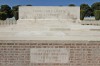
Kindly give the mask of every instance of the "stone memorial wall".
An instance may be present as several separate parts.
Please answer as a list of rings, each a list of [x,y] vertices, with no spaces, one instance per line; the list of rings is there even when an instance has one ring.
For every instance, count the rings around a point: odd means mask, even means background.
[[[6,40],[8,41],[4,40],[0,40],[0,66],[100,66],[100,41],[56,41],[58,40],[54,41],[43,41],[41,40],[42,41],[36,40],[38,41],[34,40],[35,41],[29,40]]]
[[[80,17],[80,8],[78,7],[74,7],[60,6],[54,6],[56,7],[52,6],[54,7],[50,6],[47,7],[43,6],[20,6],[19,9],[19,19],[68,19],[75,18],[79,19]]]
[[[72,23],[64,23],[67,22],[71,22],[73,21],[68,21],[68,19],[74,19],[72,18],[79,19],[80,17],[80,8],[78,7],[57,6],[53,7],[35,6],[34,7],[30,6],[22,6],[20,7],[19,8],[19,23],[13,26],[7,27],[2,30],[1,29],[0,38],[1,38],[0,43],[0,66],[100,66],[100,43],[99,32],[95,32],[89,31],[90,28],[95,28],[93,27],[92,26],[89,28],[88,26],[86,27]],[[3,31],[3,30],[7,28],[9,30]],[[85,29],[83,31],[83,28],[87,28]],[[39,19],[40,20],[35,20],[35,19]],[[96,27],[95,27],[96,30],[98,28]],[[58,19],[59,17],[59,20],[55,20]],[[43,19],[48,19],[46,20]],[[67,19],[65,20],[62,19]],[[75,31],[74,29],[75,27]],[[88,27],[89,29],[87,29]],[[44,20],[41,20],[42,19]],[[71,25],[72,24],[74,25]],[[15,29],[12,29],[13,28]]]

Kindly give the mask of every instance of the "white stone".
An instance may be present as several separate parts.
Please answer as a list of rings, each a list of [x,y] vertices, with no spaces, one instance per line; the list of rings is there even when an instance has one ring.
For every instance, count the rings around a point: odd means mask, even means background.
[[[23,6],[19,7],[19,21],[18,19],[17,24],[4,26],[0,26],[0,40],[79,40],[96,41],[100,41],[100,26],[90,25],[80,25],[82,24],[78,23],[78,21],[80,22],[79,18],[80,14],[80,7],[73,7],[61,6],[63,7],[59,6]],[[51,16],[52,14],[56,14],[55,10],[59,11],[56,13],[61,14],[63,15],[58,16],[61,18],[57,18],[56,16]],[[68,13],[72,14],[76,17],[77,17],[78,20],[71,18],[69,18]],[[45,17],[45,19],[41,18],[41,20],[39,17],[35,18],[33,17],[38,16],[40,16],[37,14],[42,14],[42,17]],[[27,18],[22,18],[25,17],[28,16]],[[45,16],[43,16],[44,15],[45,13]],[[65,11],[66,9],[66,13]],[[49,11],[50,10],[52,11]]]
[[[64,7],[60,6],[52,6],[54,7],[50,6],[47,7],[43,6],[33,6],[35,7],[27,6],[22,6],[20,7],[19,8],[19,20],[22,19],[70,19],[75,18],[79,19],[80,18],[80,14],[79,11],[80,13],[80,8],[78,7],[74,7],[62,6]],[[74,11],[76,12],[73,12]]]

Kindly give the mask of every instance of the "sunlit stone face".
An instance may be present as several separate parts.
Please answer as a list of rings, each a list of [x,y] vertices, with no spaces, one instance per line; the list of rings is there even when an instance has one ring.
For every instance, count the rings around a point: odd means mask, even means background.
[[[72,20],[69,20],[75,18],[79,19],[80,14],[80,8],[78,7],[59,7],[51,6],[53,7],[37,6],[22,6],[20,7],[19,8],[19,19],[16,24],[12,25],[5,25],[0,27],[0,66],[100,66],[100,26],[82,25],[78,23],[76,23]],[[6,22],[5,22],[6,24],[8,23]],[[78,21],[77,19],[76,22]],[[90,22],[92,22],[91,20]]]
[[[34,7],[30,6],[22,6],[20,7],[19,8],[19,19],[66,19],[75,18],[79,18],[80,14],[79,13],[80,9],[79,11],[79,7],[64,7],[66,6],[62,7],[58,6],[59,7],[53,7],[55,6],[51,7],[52,6],[48,7],[41,7],[43,6],[40,7],[36,6],[38,7],[32,6]],[[77,12],[74,12],[75,11]]]

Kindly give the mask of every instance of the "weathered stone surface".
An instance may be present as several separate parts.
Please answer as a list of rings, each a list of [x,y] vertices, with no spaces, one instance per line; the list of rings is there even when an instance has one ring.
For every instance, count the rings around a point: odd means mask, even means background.
[[[69,49],[65,48],[34,48],[30,49],[30,55],[31,63],[68,63],[69,61],[69,51],[70,53]],[[35,60],[34,61],[34,59],[35,59]]]
[[[95,66],[99,66],[100,65],[100,42],[99,41],[90,41],[90,42],[86,41],[83,42],[83,41],[74,41],[74,42],[71,42],[71,41],[56,41],[56,42],[52,42],[52,41],[19,41],[17,40],[17,41],[7,41],[5,40],[5,41],[0,41],[0,66],[34,66],[35,65],[35,66],[43,66],[46,65],[46,66],[66,66],[67,65],[67,66],[81,66],[81,65],[85,65],[85,66],[94,66],[95,65]],[[66,54],[66,53],[69,54],[69,57],[68,60],[66,59],[66,61],[65,61],[62,59],[64,62],[59,62],[58,64],[57,61],[56,62],[52,62],[50,61],[50,64],[49,61],[47,61],[48,63],[44,62],[41,60],[41,62],[40,63],[37,63],[37,62],[35,63],[35,62],[39,57],[36,58],[36,59],[33,59],[31,60],[31,53],[35,51],[34,49],[36,49],[37,52],[37,49],[39,50],[39,49],[43,49],[43,52],[42,53],[44,53],[44,50],[49,50],[49,51],[56,50],[58,51],[58,50],[61,50],[62,52],[60,52],[60,53],[63,53],[64,52]],[[65,57],[65,55],[60,55],[60,58],[64,56]],[[40,53],[40,51],[36,53]],[[49,53],[53,53],[54,51]],[[68,55],[66,55],[66,57],[68,57]],[[50,57],[53,57],[53,56],[50,56]],[[60,42],[62,42],[61,44]],[[65,50],[66,48],[67,50]],[[62,50],[64,50],[63,52]],[[34,64],[33,61],[34,61]],[[63,63],[66,62],[66,63]],[[17,43],[17,42],[19,42]],[[68,53],[68,52],[70,52]],[[48,48],[48,49],[47,49]],[[53,48],[53,49],[52,48]],[[50,50],[49,49],[50,49]],[[58,52],[59,53],[59,52]],[[43,55],[42,55],[43,56]],[[46,60],[46,59],[45,59]],[[53,60],[52,60],[53,61]],[[67,62],[68,61],[68,62]]]
[[[44,7],[46,6],[33,6],[35,7],[29,6],[22,6],[20,7],[19,8],[19,19],[50,19],[48,20],[53,19],[71,19],[75,18],[79,19],[80,17],[80,8],[78,7],[74,7],[62,6],[64,7],[56,6],[51,7],[53,6]],[[74,11],[76,12],[73,12]]]
[[[79,24],[77,24],[78,20],[75,19],[77,18],[73,18],[72,19],[71,14],[76,16],[75,17],[79,18],[79,12],[81,11],[77,10],[77,8],[78,7],[48,7],[43,7],[43,10],[42,7],[25,7],[23,6],[19,8],[19,16],[21,18],[17,21],[18,23],[14,25],[2,26],[0,26],[0,66],[100,66],[100,31],[97,30],[100,30],[100,26],[83,26]],[[39,54],[46,54],[44,53],[48,54],[48,56],[42,55],[38,55]],[[68,14],[70,11],[70,16],[68,16]],[[95,29],[97,31],[92,31]],[[60,17],[58,20],[58,16]],[[75,11],[75,12],[72,11],[76,10]],[[39,17],[40,15],[41,17],[41,18]],[[54,54],[56,55],[52,55],[52,54]],[[64,11],[67,10],[66,12]],[[44,51],[49,51],[47,52]],[[43,58],[46,57],[45,59]],[[71,20],[70,18],[71,16]],[[56,52],[57,54],[55,54]],[[34,54],[38,54],[36,55]],[[56,56],[56,60],[55,58]],[[79,6],[78,8],[79,9]]]

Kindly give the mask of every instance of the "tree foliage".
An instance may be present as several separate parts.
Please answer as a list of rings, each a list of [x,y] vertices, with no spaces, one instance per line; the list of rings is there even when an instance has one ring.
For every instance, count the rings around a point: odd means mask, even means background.
[[[95,19],[98,20],[100,20],[100,10],[95,10],[94,15],[95,15]]]
[[[15,19],[18,20],[19,18],[18,11],[15,11],[14,14]]]
[[[67,6],[77,6],[74,4],[70,4]]]
[[[7,5],[1,5],[1,11],[4,12],[9,12],[7,11],[11,10],[11,7]]]
[[[91,8],[94,10],[92,11],[99,10],[100,10],[100,2],[95,2],[97,3],[93,3],[91,6]]]
[[[86,12],[85,10],[81,10],[80,13],[80,20],[84,20],[84,19]]]
[[[0,12],[0,20],[6,20],[7,18],[7,14],[4,12]]]
[[[6,5],[1,5],[1,9],[0,10],[1,12],[5,12],[7,14],[7,18],[12,18],[13,16],[12,11],[10,6]]]
[[[80,7],[81,10],[86,10],[90,9],[90,6],[87,4],[81,4]]]
[[[33,6],[29,4],[27,5],[25,6]]]
[[[14,11],[18,11],[18,9],[20,5],[15,5],[17,6],[13,6],[12,9]]]
[[[86,14],[85,12],[85,17],[88,17],[93,16],[93,11],[89,5],[87,4],[81,4],[80,6],[80,10],[85,10]]]
[[[20,5],[17,5],[12,7],[13,14],[16,20],[20,19],[19,18],[18,16],[20,15],[18,15],[19,7]]]

